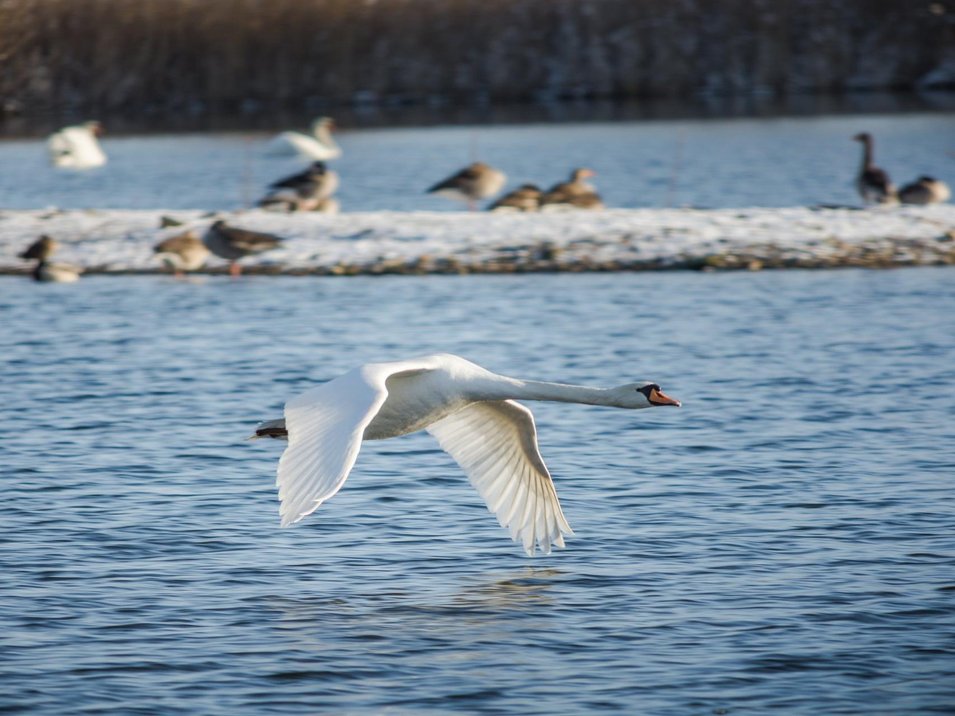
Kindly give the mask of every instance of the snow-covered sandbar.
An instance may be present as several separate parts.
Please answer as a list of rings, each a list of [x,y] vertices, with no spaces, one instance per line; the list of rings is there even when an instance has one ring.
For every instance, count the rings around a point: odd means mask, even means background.
[[[79,265],[89,273],[151,273],[165,270],[151,250],[157,242],[191,228],[201,232],[218,217],[238,227],[273,233],[286,239],[280,248],[241,261],[246,272],[280,274],[474,273],[481,272],[759,268],[928,265],[955,264],[955,205],[925,207],[730,209],[638,209],[527,214],[424,212],[377,212],[337,214],[279,214],[257,210],[212,215],[201,211],[127,210],[0,210],[0,273],[24,273],[30,266],[16,255],[41,234],[49,234],[62,244],[54,259]],[[218,273],[225,269],[225,261],[211,256],[204,270]],[[181,227],[159,228],[163,215],[184,222]]]

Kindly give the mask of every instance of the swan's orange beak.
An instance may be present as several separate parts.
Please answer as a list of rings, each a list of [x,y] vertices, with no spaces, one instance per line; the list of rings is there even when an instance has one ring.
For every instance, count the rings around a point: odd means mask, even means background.
[[[672,405],[677,407],[681,407],[681,402],[664,394],[662,391],[655,389],[651,389],[649,397],[649,402],[653,405],[657,406],[668,405]]]

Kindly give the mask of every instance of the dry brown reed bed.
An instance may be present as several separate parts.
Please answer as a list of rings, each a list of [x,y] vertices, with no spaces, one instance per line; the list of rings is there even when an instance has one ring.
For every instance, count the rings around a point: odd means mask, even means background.
[[[576,97],[684,97],[694,94],[829,92],[854,87],[889,89],[911,88],[943,61],[947,47],[955,46],[955,9],[925,0],[559,0],[0,0],[0,112],[74,112],[82,114],[141,116],[262,109],[313,109],[345,103],[445,101],[455,103],[522,101]]]

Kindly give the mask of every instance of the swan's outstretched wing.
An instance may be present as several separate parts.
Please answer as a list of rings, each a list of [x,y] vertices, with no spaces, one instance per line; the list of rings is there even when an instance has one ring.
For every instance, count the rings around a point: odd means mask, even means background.
[[[533,416],[527,408],[512,400],[475,403],[432,424],[427,429],[459,464],[502,526],[509,529],[513,540],[521,541],[527,554],[533,556],[537,544],[546,555],[552,546],[564,547],[563,534],[573,534],[561,510],[553,482],[539,452]]]
[[[288,445],[279,462],[277,480],[279,491],[281,524],[286,527],[311,513],[340,489],[354,464],[359,452],[364,430],[387,398],[386,375],[362,368],[354,370],[334,380],[311,389],[287,402],[285,409],[285,419],[288,432]]]

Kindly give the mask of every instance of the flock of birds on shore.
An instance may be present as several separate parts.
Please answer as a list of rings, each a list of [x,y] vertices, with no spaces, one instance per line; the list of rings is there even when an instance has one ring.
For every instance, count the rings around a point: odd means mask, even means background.
[[[326,162],[339,158],[343,152],[332,136],[334,121],[328,117],[320,117],[312,123],[310,133],[285,131],[272,138],[266,146],[266,153],[276,156],[293,156],[311,161],[310,166],[303,171],[271,183],[267,194],[256,203],[260,208],[290,212],[303,211],[337,213],[340,207],[334,195],[339,186],[339,175],[327,166]],[[545,191],[534,184],[526,183],[495,201],[487,208],[492,211],[546,211],[566,209],[601,209],[605,206],[595,188],[585,180],[596,175],[592,169],[578,168],[573,171],[568,181],[558,182]],[[53,165],[62,168],[79,169],[103,166],[108,160],[98,141],[104,130],[100,122],[90,121],[83,124],[64,128],[49,137],[48,148]],[[507,178],[503,172],[482,162],[474,162],[458,172],[431,186],[426,193],[464,202],[473,210],[478,202],[495,196],[504,188]]]
[[[332,136],[333,120],[321,116],[313,122],[309,133],[286,131],[275,136],[266,147],[268,154],[297,156],[312,161],[305,170],[273,182],[257,204],[262,209],[276,211],[337,213],[340,205],[334,195],[339,186],[339,176],[325,163],[341,156],[342,151]],[[154,252],[176,275],[200,269],[211,254],[229,261],[229,273],[237,277],[241,271],[238,260],[279,247],[283,239],[276,235],[231,226],[221,219],[213,222],[202,235],[191,228],[154,246]],[[588,181],[596,172],[587,168],[575,168],[568,179],[543,190],[535,184],[526,183],[491,202],[486,209],[495,212],[524,212],[604,209],[604,204],[596,189]],[[948,201],[951,195],[949,187],[941,180],[924,175],[897,190],[886,172],[874,164],[874,140],[869,133],[861,133],[852,138],[863,145],[862,163],[855,182],[864,204],[905,204],[924,205]],[[84,169],[105,165],[107,158],[97,140],[104,130],[99,122],[91,121],[64,128],[49,137],[47,144],[52,164],[59,168]],[[466,203],[470,210],[476,209],[478,202],[492,198],[503,190],[508,177],[502,171],[482,162],[474,162],[428,188],[427,193]],[[37,261],[31,276],[38,281],[70,282],[78,279],[83,269],[71,265],[51,263],[50,258],[59,244],[49,236],[42,236],[19,255],[21,259]],[[169,221],[163,226],[174,226],[175,222]]]

